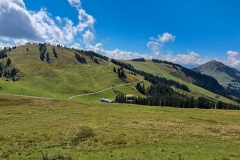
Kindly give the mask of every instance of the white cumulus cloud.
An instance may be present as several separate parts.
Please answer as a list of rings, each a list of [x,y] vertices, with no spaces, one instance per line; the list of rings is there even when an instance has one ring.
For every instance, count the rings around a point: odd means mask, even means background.
[[[150,41],[147,43],[147,47],[149,47],[154,54],[154,58],[164,60],[171,62],[180,64],[185,65],[200,65],[207,62],[210,59],[206,58],[203,58],[198,54],[192,51],[190,51],[186,54],[181,54],[173,55],[172,53],[164,54],[161,51],[165,44],[166,43],[175,41],[176,38],[177,37],[167,32],[164,33],[158,36],[158,38],[150,37]]]
[[[75,43],[71,46],[69,47],[71,48],[78,49],[82,49],[80,44],[76,43]]]
[[[161,34],[163,35],[158,35],[159,41],[163,43],[171,41],[174,41],[176,37],[171,34],[166,32],[166,33]]]
[[[94,33],[89,30],[87,30],[83,35],[83,39],[85,44],[89,44],[90,42],[94,40],[95,36],[94,37]]]
[[[129,60],[137,58],[153,59],[151,58],[153,57],[146,54],[142,54],[125,51],[122,51],[118,49],[112,50],[106,50],[103,48],[103,44],[102,43],[98,43],[94,46],[90,45],[87,45],[87,50],[90,50],[95,52],[106,56],[110,58],[118,59]]]
[[[161,34],[163,35],[158,35],[158,38],[151,37],[149,42],[147,43],[147,47],[149,47],[155,55],[155,56],[159,56],[161,53],[161,48],[165,45],[163,44],[170,41],[174,41],[176,37],[171,34],[167,32],[165,33]]]
[[[86,46],[87,50],[90,50],[95,52],[106,56],[110,58],[118,59],[129,60],[136,58],[141,58],[150,59],[157,58],[146,54],[141,54],[127,51],[123,51],[119,49],[111,50],[105,50],[102,43],[98,43],[95,45],[88,45]],[[190,51],[186,54],[180,54],[174,55],[170,54],[170,53],[165,55],[161,55],[161,60],[165,60],[171,62],[184,65],[200,65],[209,61],[209,59],[207,58],[200,58],[202,57],[198,54],[192,51]]]
[[[233,67],[240,68],[240,56],[238,52],[233,51],[229,51],[227,52],[228,58],[228,62],[227,63],[231,66]]]
[[[25,6],[23,0],[0,0],[0,42],[8,44],[8,43],[12,44],[14,40],[23,41],[36,41],[40,42],[44,41],[65,44],[69,44],[74,42],[76,36],[81,35],[85,37],[87,36],[89,41],[90,43],[91,38],[89,37],[94,37],[92,30],[94,26],[95,20],[92,16],[86,13],[86,11],[81,8],[81,0],[68,0],[69,4],[74,7],[78,10],[78,23],[74,24],[72,20],[67,18],[62,18],[58,16],[52,18],[50,13],[47,12],[48,9],[42,8],[38,11],[29,11]],[[88,34],[88,36],[86,34],[91,32],[91,35]],[[87,32],[84,31],[87,30]],[[86,40],[87,43],[87,37]]]
[[[160,54],[160,50],[164,45],[163,44],[158,42],[158,41],[153,40],[153,41],[148,42],[147,45],[152,51],[156,56]]]
[[[81,4],[80,0],[68,0],[68,2],[69,2],[71,6],[76,7],[80,7],[81,5]]]
[[[35,29],[34,23],[31,16],[27,10],[26,9],[25,5],[22,0],[1,0],[0,3],[0,36],[3,37],[15,38],[24,39],[28,39],[41,40],[41,36],[38,32],[36,27]]]
[[[62,22],[62,18],[58,16],[56,16],[55,18],[60,24]]]
[[[191,51],[187,54],[178,54],[175,56],[171,54],[168,54],[164,56],[166,61],[168,61],[179,64],[192,65],[200,65],[207,62],[208,61],[210,60],[206,58],[204,59],[202,59],[200,55],[192,51]]]

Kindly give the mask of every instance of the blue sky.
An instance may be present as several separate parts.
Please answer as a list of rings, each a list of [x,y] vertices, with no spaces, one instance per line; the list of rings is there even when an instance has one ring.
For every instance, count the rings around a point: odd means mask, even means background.
[[[1,0],[0,5],[0,47],[28,42],[40,42],[44,41],[54,43],[59,43],[71,47],[91,50],[117,59],[128,59],[140,57],[149,58],[155,58],[174,62],[187,66],[194,66],[202,64],[210,60],[216,59],[236,68],[240,68],[240,9],[240,1],[234,0],[194,0],[166,0],[168,1],[156,0],[147,1],[141,0],[106,0],[102,1],[98,0],[7,0]],[[12,20],[9,22],[10,16]]]

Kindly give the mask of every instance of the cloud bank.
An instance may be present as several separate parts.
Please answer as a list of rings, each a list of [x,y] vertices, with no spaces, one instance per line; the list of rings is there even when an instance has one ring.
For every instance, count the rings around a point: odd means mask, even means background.
[[[103,44],[102,43],[98,43],[94,46],[92,45],[88,45],[86,46],[87,50],[90,50],[95,52],[106,56],[110,58],[117,59],[129,60],[137,58],[153,59],[152,58],[152,56],[150,56],[147,54],[142,54],[130,52],[125,51],[121,51],[120,49],[111,50],[111,51],[106,50],[103,48]]]
[[[123,51],[119,49],[111,50],[105,50],[102,43],[97,43],[95,46],[90,44],[95,40],[94,25],[96,21],[93,16],[87,13],[83,8],[80,0],[68,0],[69,5],[77,10],[78,14],[76,16],[78,20],[77,24],[74,24],[72,20],[67,18],[58,16],[52,17],[46,8],[42,8],[38,11],[28,11],[23,0],[0,0],[0,49],[6,46],[20,45],[30,41],[33,42],[49,42],[53,44],[57,43],[69,46],[70,48],[82,49],[82,46],[76,41],[79,41],[86,45],[86,49],[105,55],[111,58],[128,60],[136,58],[141,58],[150,59],[155,58],[181,64],[199,65],[204,63],[209,59],[203,58],[198,54],[193,51],[191,51],[185,54],[179,54],[175,55],[171,54],[162,54],[161,51],[166,43],[174,42],[177,38],[172,34],[167,32],[160,34],[155,38],[151,37],[147,45],[154,55],[143,54],[127,51]],[[238,53],[239,52],[229,51],[227,52],[229,64],[234,67],[240,67],[240,57]]]
[[[68,0],[69,4],[73,7],[77,9],[78,13],[78,24],[74,25],[71,19],[58,17],[52,18],[50,13],[47,12],[48,9],[42,8],[38,11],[28,11],[23,1],[24,0],[0,0],[0,43],[5,44],[19,45],[28,41],[35,41],[39,42],[44,41],[55,43],[68,44],[73,43],[77,35],[82,35],[85,43],[92,41],[94,38],[94,28],[95,19],[91,15],[87,14],[85,10],[82,9],[80,0]]]
[[[175,56],[174,56],[170,54],[168,54],[164,56],[166,61],[169,61],[175,63],[186,65],[200,65],[209,61],[210,60],[206,58],[204,59],[201,58],[200,55],[192,51],[188,51],[190,52],[187,54],[178,54]]]

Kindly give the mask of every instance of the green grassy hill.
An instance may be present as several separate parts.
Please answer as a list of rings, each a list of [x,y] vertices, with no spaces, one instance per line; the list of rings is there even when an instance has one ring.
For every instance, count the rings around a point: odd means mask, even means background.
[[[200,96],[203,96],[210,99],[214,100],[216,96],[216,94],[211,92],[196,85],[192,84],[194,80],[194,79],[188,76],[183,72],[181,70],[179,67],[171,64],[161,63],[155,63],[151,60],[146,60],[145,62],[127,61],[123,61],[122,59],[122,62],[128,63],[134,66],[134,68],[156,75],[158,75],[167,79],[176,81],[180,83],[184,84],[188,86],[190,90],[190,93],[179,90],[182,92],[191,96],[193,96],[196,98]],[[236,102],[224,97],[221,97],[220,100],[224,102],[235,104],[237,104]]]
[[[238,90],[240,89],[240,84],[239,86],[240,80],[240,72],[235,69],[223,64],[223,63],[216,61],[210,61],[194,69],[195,70],[204,74],[209,75],[213,77],[222,85],[226,87],[229,87],[233,89]]]
[[[77,95],[99,91],[112,86],[115,85],[125,84],[127,82],[132,82],[140,80],[142,77],[137,75],[135,76],[131,74],[125,69],[126,79],[122,80],[118,76],[113,70],[113,67],[118,68],[120,67],[97,57],[94,58],[99,60],[97,65],[89,56],[82,55],[86,60],[88,64],[83,64],[77,61],[75,57],[75,51],[67,48],[48,45],[46,45],[46,53],[49,53],[49,64],[48,62],[40,60],[39,44],[28,44],[26,45],[18,46],[17,48],[6,52],[7,56],[11,61],[11,66],[14,67],[20,71],[17,76],[21,78],[17,81],[5,81],[5,78],[0,79],[0,85],[4,89],[0,91],[0,93],[9,94],[14,94],[45,97],[62,99],[66,99],[72,95]],[[114,99],[118,93],[141,95],[135,88],[136,83],[131,85],[114,90],[110,90],[104,94],[93,95],[87,98],[97,100],[102,97]],[[53,50],[54,46],[58,58],[54,57]],[[6,62],[6,58],[1,60]],[[148,84],[148,82],[142,82]]]
[[[189,77],[188,77],[180,70],[173,67],[174,66],[170,64],[160,63],[155,63],[151,61],[153,60],[147,60],[144,62],[126,61],[125,62],[133,65],[135,69],[141,70],[146,72],[151,73],[155,75],[158,75],[166,78],[169,79],[181,82],[181,81],[192,82],[193,82],[193,79]],[[123,60],[122,62],[124,62]]]

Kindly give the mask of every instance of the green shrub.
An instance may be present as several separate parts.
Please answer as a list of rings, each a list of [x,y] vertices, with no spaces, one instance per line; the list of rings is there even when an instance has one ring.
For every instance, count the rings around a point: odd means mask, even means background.
[[[90,138],[95,136],[95,134],[92,128],[91,128],[87,126],[82,126],[78,129],[80,130],[75,134],[75,136],[73,140],[74,143],[76,143],[80,142],[85,141]]]

